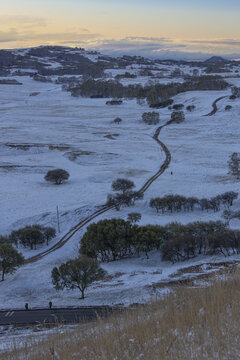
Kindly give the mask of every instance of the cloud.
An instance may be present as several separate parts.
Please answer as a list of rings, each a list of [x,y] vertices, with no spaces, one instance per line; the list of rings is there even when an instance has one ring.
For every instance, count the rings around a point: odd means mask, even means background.
[[[128,37],[118,40],[113,39],[101,40],[94,42],[88,42],[85,47],[98,50],[108,55],[120,56],[125,54],[128,55],[140,55],[146,57],[158,59],[178,59],[187,60],[194,59],[192,60],[205,59],[213,54],[230,58],[234,58],[239,57],[240,51],[240,46],[237,45],[240,41],[230,39],[224,40],[220,39],[212,40],[181,40],[159,37],[160,38],[152,37]],[[239,47],[239,54],[236,54],[237,47]]]
[[[26,43],[30,42],[31,43],[35,42],[39,45],[46,42],[57,43],[61,42],[63,43],[87,41],[95,39],[101,35],[97,34],[91,34],[86,29],[84,33],[70,32],[46,33],[27,32],[23,32],[13,29],[5,32],[0,30],[0,43],[17,42],[21,45],[21,43]]]
[[[19,25],[22,27],[34,27],[32,26],[43,27],[50,23],[48,22],[50,21],[45,18],[38,17],[34,17],[19,15],[5,15],[1,14],[0,17],[0,24],[3,25],[9,25],[14,24],[14,26]]]
[[[97,38],[100,34],[82,33],[74,33],[76,32],[68,33],[63,32],[61,33],[53,33],[37,34],[33,34],[23,35],[22,40],[33,40],[52,41],[57,41],[55,42],[62,41],[66,41],[64,42],[73,41],[85,41]]]
[[[17,41],[19,36],[17,31],[13,29],[12,30],[4,32],[5,31],[0,31],[0,43],[9,42]]]
[[[97,50],[107,55],[113,56],[132,55],[130,56],[138,55],[150,58],[160,59],[195,60],[205,59],[208,57],[214,55],[224,56],[231,59],[240,57],[240,40],[236,39],[183,40],[161,37],[143,37],[131,36],[120,39],[104,39],[101,34],[96,33],[92,33],[87,29],[76,29],[74,28],[59,32],[54,32],[44,33],[34,30],[23,29],[18,31],[15,28],[0,32],[0,43],[8,47],[8,43],[16,47],[24,47],[42,45],[51,45],[80,46],[92,50]]]
[[[186,43],[193,44],[199,44],[214,45],[218,46],[219,45],[235,46],[240,47],[240,40],[230,39],[226,39],[220,40],[222,39],[218,39],[216,40],[186,40]]]
[[[187,47],[183,44],[175,44],[171,39],[157,38],[128,37],[123,39],[117,40],[111,39],[100,41],[98,41],[91,46],[96,48],[100,51],[112,53],[121,55],[122,54],[130,54],[135,55],[137,54],[145,56],[146,55],[154,55],[154,53],[158,52],[165,49],[179,49]]]

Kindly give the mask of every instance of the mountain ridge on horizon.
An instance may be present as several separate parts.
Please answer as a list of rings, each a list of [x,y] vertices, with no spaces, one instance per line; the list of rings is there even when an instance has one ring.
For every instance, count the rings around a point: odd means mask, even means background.
[[[56,45],[38,45],[40,46],[35,46],[22,48],[0,49],[0,55],[6,53],[11,53],[16,51],[21,52],[29,50],[30,51],[35,49],[50,50],[58,51],[65,50],[69,50],[73,51],[76,50],[84,52],[91,54],[99,55],[108,58],[117,58],[140,59],[147,59],[153,61],[153,60],[157,61],[166,62],[177,62],[175,63],[183,62],[190,63],[188,62],[199,63],[213,64],[216,63],[220,64],[221,63],[226,64],[230,62],[238,62],[238,59],[231,60],[221,56],[217,55],[213,55],[206,59],[191,59],[185,60],[187,59],[163,58],[157,58],[153,59],[152,57],[148,57],[138,54],[114,54],[110,55],[100,51],[96,49],[87,49],[80,47],[75,47]]]

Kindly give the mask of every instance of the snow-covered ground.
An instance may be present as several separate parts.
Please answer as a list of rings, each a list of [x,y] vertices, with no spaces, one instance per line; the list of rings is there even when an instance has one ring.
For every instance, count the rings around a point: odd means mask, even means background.
[[[13,77],[22,82],[23,86],[0,85],[0,234],[6,234],[27,224],[39,223],[56,227],[56,205],[60,210],[60,220],[61,232],[52,243],[56,242],[63,235],[73,226],[105,202],[113,180],[119,177],[129,177],[139,188],[158,170],[165,158],[163,151],[152,138],[155,128],[141,122],[142,113],[149,110],[147,105],[138,105],[135,100],[124,100],[121,106],[106,106],[106,99],[72,98],[69,93],[62,91],[60,85],[36,82],[27,77]],[[138,211],[143,215],[140,224],[164,224],[174,221],[185,223],[197,220],[204,221],[220,219],[222,211],[217,213],[196,211],[192,213],[185,213],[158,215],[149,205],[149,200],[153,197],[174,194],[201,197],[211,197],[227,191],[239,191],[239,183],[228,174],[228,158],[234,152],[239,152],[240,125],[239,127],[240,100],[231,101],[227,98],[218,103],[219,110],[213,117],[204,117],[211,109],[212,102],[217,98],[224,95],[230,95],[230,90],[220,91],[189,92],[176,96],[174,102],[186,105],[194,104],[196,108],[194,112],[186,114],[186,120],[180,124],[172,124],[162,129],[160,137],[172,153],[172,161],[169,168],[145,193],[144,199],[131,208],[125,208],[118,212],[111,210],[97,219],[119,217],[126,219],[129,212]],[[79,300],[80,294],[76,291],[56,292],[51,282],[51,271],[53,267],[77,255],[80,238],[86,229],[82,229],[63,247],[33,264],[24,265],[0,284],[0,308],[22,308],[27,301],[30,306],[46,307],[50,299],[55,306],[106,304],[127,304],[146,301],[155,294],[151,285],[160,281],[165,281],[180,268],[211,261],[221,261],[221,257],[197,258],[191,261],[173,265],[167,262],[162,262],[159,253],[152,253],[148,261],[144,256],[103,264],[109,275],[106,281],[94,284],[88,289],[85,300]],[[47,171],[55,168],[65,168],[70,174],[69,182],[60,186],[50,185],[43,180]],[[171,111],[166,108],[159,111],[162,125],[170,119]],[[21,249],[26,258],[36,254],[44,248],[33,251]],[[123,120],[119,125],[114,125],[113,119],[120,116]],[[231,227],[238,228],[240,223],[236,220],[231,222]],[[228,112],[223,109],[229,103],[234,107]],[[240,200],[236,200],[234,208],[239,210]],[[240,79],[233,79],[234,84],[240,86]],[[39,92],[38,96],[28,96],[33,92]]]

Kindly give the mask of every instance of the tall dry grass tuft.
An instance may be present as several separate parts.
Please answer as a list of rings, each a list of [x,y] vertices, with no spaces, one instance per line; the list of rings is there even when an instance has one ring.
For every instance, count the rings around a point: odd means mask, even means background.
[[[127,310],[121,314],[115,315],[105,320],[100,319],[96,322],[75,330],[68,330],[60,332],[46,340],[35,343],[32,339],[27,342],[22,350],[16,349],[1,356],[5,360],[13,359],[50,360],[68,360],[72,359],[89,360],[188,360],[207,360],[212,359],[231,360],[240,359],[240,272],[236,271],[231,277],[223,281],[214,280],[210,286],[202,288],[192,288],[180,287],[174,292],[157,301],[145,306],[140,306],[135,309]]]

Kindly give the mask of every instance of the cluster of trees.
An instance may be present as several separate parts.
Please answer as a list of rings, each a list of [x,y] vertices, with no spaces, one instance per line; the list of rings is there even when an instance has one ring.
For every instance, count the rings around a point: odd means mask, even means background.
[[[111,205],[115,206],[116,210],[120,210],[121,206],[132,206],[134,205],[136,200],[144,199],[143,198],[143,193],[135,191],[133,191],[133,189],[136,185],[131,180],[122,178],[119,178],[112,182],[112,190],[117,193],[115,194],[109,194],[107,200],[106,205],[113,206]]]
[[[137,75],[129,73],[130,72],[126,72],[123,74],[119,74],[114,77],[119,80],[125,78],[127,78],[132,79],[137,77]]]
[[[153,112],[144,112],[142,115],[142,121],[149,125],[155,125],[159,123],[160,119],[159,113],[157,112],[151,111]]]
[[[6,239],[6,243],[13,243],[18,248],[20,244],[21,245],[25,247],[29,247],[32,251],[32,249],[36,249],[38,245],[41,245],[45,243],[48,245],[51,240],[56,236],[56,231],[54,228],[50,227],[45,227],[35,224],[37,225],[29,225],[17,230],[12,231],[10,235]]]
[[[30,247],[30,249],[36,249],[37,245],[45,243],[48,245],[50,240],[56,236],[56,232],[54,228],[49,227],[45,227],[38,225],[34,225],[30,226],[26,226],[20,229],[12,231],[9,236],[0,236],[0,266],[1,280],[4,281],[5,275],[9,273],[13,273],[16,269],[24,263],[24,259],[21,253],[20,254],[14,246],[18,247],[21,245],[25,247]]]
[[[216,73],[223,73],[230,72],[230,70],[226,68],[223,68],[221,63],[221,65],[215,64],[211,65],[210,65],[205,69],[205,73],[207,74]]]
[[[99,97],[106,98],[106,97],[117,98],[143,98],[147,99],[149,105],[153,107],[174,96],[182,92],[198,90],[222,90],[227,88],[228,84],[219,76],[201,76],[182,83],[158,84],[147,85],[143,86],[139,84],[131,84],[126,86],[115,80],[110,80],[106,81],[90,79],[87,80],[77,86],[71,87],[68,88],[72,96]]]
[[[201,254],[214,254],[221,253],[226,256],[232,253],[240,253],[240,231],[232,231],[228,229],[226,224],[220,221],[200,222],[199,221],[184,225],[175,222],[164,226],[155,225],[139,226],[130,222],[119,219],[111,219],[109,220],[102,220],[89,226],[81,241],[80,248],[80,254],[85,255],[91,258],[105,262],[108,261],[113,261],[138,254],[143,252],[148,257],[149,252],[153,250],[159,250],[162,256],[162,259],[174,262],[186,260]]]
[[[234,200],[238,198],[238,193],[230,191],[220,195],[207,199],[205,198],[199,199],[195,197],[187,197],[179,195],[167,195],[161,198],[159,197],[150,199],[150,207],[156,209],[157,212],[161,211],[162,213],[169,212],[177,212],[184,211],[186,212],[193,211],[197,208],[203,210],[201,211],[208,210],[219,211],[222,205],[228,208],[232,205]]]
[[[212,222],[208,223],[195,223],[185,226],[178,224],[173,224],[172,227],[179,227],[176,234],[168,241],[164,242],[161,248],[162,254],[162,259],[174,262],[187,260],[201,254],[205,255],[222,254],[226,256],[237,253],[238,255],[240,252],[240,231],[235,231],[227,229],[223,223],[219,222]]]

